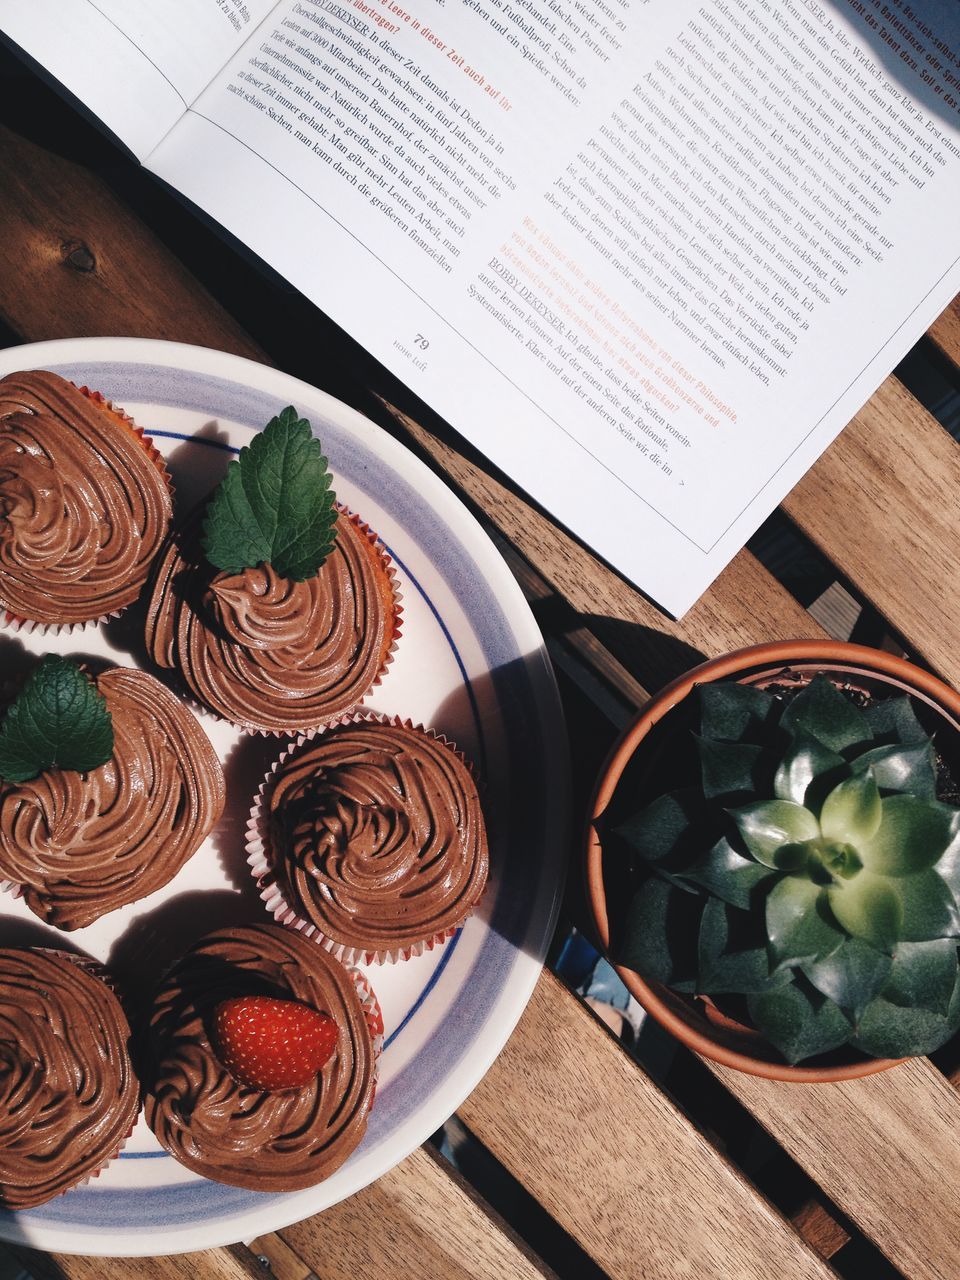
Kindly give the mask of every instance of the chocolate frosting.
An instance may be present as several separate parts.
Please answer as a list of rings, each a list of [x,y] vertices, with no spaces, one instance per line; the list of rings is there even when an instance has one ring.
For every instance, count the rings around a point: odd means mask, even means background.
[[[468,767],[454,749],[431,733],[408,726],[371,720],[340,725],[309,741],[281,764],[267,790],[268,842],[273,848],[277,881],[295,912],[334,942],[379,953],[400,949],[437,936],[461,923],[481,897],[488,875],[488,847],[477,790]]]
[[[113,667],[95,680],[112,716],[115,752],[105,765],[85,773],[54,768],[23,784],[0,783],[0,877],[21,886],[28,906],[41,918],[66,931],[84,927],[106,913],[145,896],[167,883],[194,853],[222,813],[225,791],[222,770],[213,747],[194,715],[153,676],[134,670]]]
[[[145,1116],[161,1144],[187,1167],[213,1179],[250,1189],[266,1191],[298,1190],[321,1182],[345,1161],[365,1132],[375,1084],[375,1049],[352,974],[320,947],[296,931],[266,924],[215,931],[197,943],[162,982],[150,1023],[148,1052],[152,1075],[146,1082]],[[336,1050],[313,1082],[299,1089],[270,1094],[239,1084],[220,1062],[209,1033],[217,1004],[238,995],[263,995],[299,1000],[334,1019],[339,1030]]]
[[[165,538],[173,510],[167,480],[132,428],[127,428],[109,411],[58,375],[40,370],[9,374],[0,381],[0,598],[12,614],[40,623],[67,624],[92,620],[123,608],[137,597],[148,575],[150,563]]]
[[[1,949],[0,954],[0,1205],[15,1210],[34,1207],[69,1189],[114,1156],[133,1127],[139,1107],[139,1089],[128,1054],[129,1027],[117,997],[83,962],[57,952],[34,949]]]
[[[352,708],[368,694],[383,668],[395,634],[395,606],[392,583],[374,537],[339,507],[335,546],[315,577],[299,583],[281,577],[268,564],[231,574],[215,571],[203,557],[198,544],[199,512],[169,544],[157,563],[147,621],[146,644],[152,659],[163,667],[178,667],[195,698],[218,714],[246,729],[280,733],[318,727]]]

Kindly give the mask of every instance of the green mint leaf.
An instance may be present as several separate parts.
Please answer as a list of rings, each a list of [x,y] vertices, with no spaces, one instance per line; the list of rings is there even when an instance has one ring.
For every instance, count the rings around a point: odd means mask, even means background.
[[[52,766],[85,773],[106,763],[111,757],[114,741],[111,718],[104,699],[90,679],[72,662],[57,655],[46,655],[33,670],[20,693],[8,709],[0,727],[0,777],[10,783],[26,782]]]
[[[299,582],[315,575],[334,545],[337,512],[326,460],[307,420],[299,417],[294,406],[288,406],[244,449],[230,466],[210,501],[204,521],[203,548],[211,564],[231,574],[268,562],[280,576]]]

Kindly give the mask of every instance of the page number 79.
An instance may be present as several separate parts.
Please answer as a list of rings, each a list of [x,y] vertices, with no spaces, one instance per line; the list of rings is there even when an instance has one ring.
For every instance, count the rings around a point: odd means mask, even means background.
[[[429,340],[421,334],[417,334],[414,339],[414,344],[423,351],[426,351],[429,347]]]

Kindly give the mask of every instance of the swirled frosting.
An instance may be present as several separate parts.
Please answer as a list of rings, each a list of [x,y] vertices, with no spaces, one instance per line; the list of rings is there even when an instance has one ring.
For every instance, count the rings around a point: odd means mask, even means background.
[[[433,734],[405,725],[369,720],[339,725],[314,738],[281,763],[265,793],[267,835],[277,884],[296,913],[329,939],[349,947],[381,954],[432,939],[461,923],[480,899],[488,875],[488,850],[484,822],[475,783],[460,754]]]
[[[234,574],[216,573],[201,555],[197,538],[200,517],[195,515],[180,534],[171,539],[157,565],[147,620],[146,641],[151,657],[161,666],[178,668],[194,696],[213,711],[244,728],[277,733],[317,727],[352,708],[366,696],[382,672],[395,636],[395,602],[391,577],[375,538],[340,506],[334,547],[315,577],[299,583],[281,577],[267,564]]]
[[[0,783],[0,877],[20,886],[29,909],[49,923],[68,931],[86,926],[105,913],[143,897],[168,882],[196,850],[221,814],[225,795],[222,768],[210,742],[194,715],[154,677],[138,671],[114,667],[95,679],[112,717],[115,749],[109,762],[86,773],[54,768],[25,783]]]
[[[10,374],[0,380],[0,599],[11,613],[35,622],[61,624],[89,621],[125,607],[137,597],[146,580],[150,564],[165,538],[173,511],[167,479],[136,434],[102,403],[87,397],[71,383],[50,372],[37,370]]]
[[[0,954],[0,1206],[15,1210],[34,1207],[69,1189],[114,1156],[132,1128],[139,1108],[139,1088],[128,1056],[129,1027],[117,997],[84,964],[61,953],[32,949],[1,949]]]
[[[269,924],[215,931],[204,938],[178,963],[161,985],[149,1026],[150,1079],[146,1080],[145,1116],[161,1144],[187,1167],[213,1179],[247,1188],[266,1191],[296,1190],[313,1185],[330,1175],[356,1147],[365,1131],[375,1083],[375,1049],[352,974],[302,934]],[[238,1084],[219,1059],[209,1033],[217,1004],[240,995],[265,995],[301,1001],[334,1019],[339,1031],[336,1049],[314,1081],[298,1090],[270,1094]]]

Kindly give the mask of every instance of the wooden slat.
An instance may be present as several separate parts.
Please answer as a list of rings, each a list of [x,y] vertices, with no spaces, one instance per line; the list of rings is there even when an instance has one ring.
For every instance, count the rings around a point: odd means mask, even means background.
[[[818,1200],[811,1199],[797,1213],[791,1214],[791,1221],[800,1234],[816,1251],[821,1257],[830,1258],[849,1242],[850,1236],[848,1232]]]
[[[960,366],[960,296],[947,307],[928,332],[929,336],[942,353],[955,364]]]
[[[46,1254],[11,1246],[11,1251],[36,1280],[111,1280],[242,1280],[262,1280],[255,1259],[241,1245],[228,1249],[218,1249],[171,1256],[116,1259],[58,1254]],[[163,1250],[162,1236],[157,1238],[156,1248]]]
[[[926,1059],[915,1059],[868,1079],[840,1084],[785,1086],[709,1064],[717,1075],[806,1169],[813,1174],[829,1194],[910,1280],[955,1280],[960,1272],[957,1250],[960,1228],[960,1095]]]
[[[269,1233],[250,1242],[249,1247],[260,1263],[269,1269],[269,1274],[264,1276],[262,1280],[315,1280],[315,1274],[311,1266],[290,1247],[278,1233]]]
[[[876,607],[913,648],[954,685],[960,684],[960,559],[960,447],[894,377],[890,377],[782,504],[793,520]]]
[[[548,518],[478,462],[470,451],[436,437],[399,410],[392,409],[395,417],[419,448],[484,514],[486,519],[536,567],[538,572],[577,612],[620,662],[643,674],[646,687],[652,690],[705,658],[763,640],[821,636],[825,634],[805,610],[784,591],[748,551],[742,551],[680,623],[674,623],[614,571],[599,562],[587,549],[575,542]]]
[[[682,1277],[769,1280],[772,1276],[825,1277],[834,1274],[783,1219],[706,1140],[622,1050],[616,1041],[551,974],[544,972],[514,1035],[481,1083],[457,1114],[525,1185],[611,1277],[678,1280]]]
[[[924,1159],[925,1128],[947,1120],[960,1136],[960,1098],[927,1061],[912,1064],[908,1091],[913,1115],[923,1115],[924,1123],[916,1126],[917,1140],[911,1144],[910,1112],[898,1113],[896,1106],[873,1108],[874,1098],[896,1096],[892,1083],[902,1069],[865,1081],[850,1082],[822,1090],[813,1113],[803,1104],[809,1089],[765,1083],[735,1072],[718,1072],[729,1090],[766,1124],[776,1115],[775,1136],[792,1156],[859,1225],[885,1249],[894,1249],[898,1259],[907,1256],[902,1241],[914,1241],[910,1262],[917,1277],[938,1274],[917,1269],[914,1255],[931,1233],[950,1229],[960,1238],[960,1168]],[[419,444],[442,464],[469,496],[480,503],[503,531],[541,564],[579,608],[592,613],[596,606],[594,591],[610,591],[615,608],[620,580],[602,567],[590,574],[587,564],[576,562],[581,552],[538,513],[522,509],[509,492],[449,445],[440,445],[414,423],[407,425]],[[758,568],[761,595],[775,612],[779,603],[788,614],[791,606],[784,593]],[[485,1143],[491,1140],[486,1118],[477,1119],[477,1093],[460,1112]],[[768,625],[762,617],[746,618],[744,644],[768,638]],[[903,1197],[901,1179],[894,1173],[902,1159],[915,1177],[915,1195]],[[849,1159],[855,1152],[841,1195],[833,1171]],[[687,626],[700,624],[689,616],[673,627],[679,639],[689,642]],[[949,1209],[942,1212],[945,1180],[958,1191],[948,1193]],[[625,596],[624,606],[646,610],[644,602]],[[852,1183],[860,1188],[859,1203],[848,1199]],[[732,579],[741,572],[741,557],[726,575]],[[564,547],[568,547],[573,562],[563,560]],[[488,1123],[499,1124],[495,1114]]]
[[[436,1280],[534,1280],[554,1276],[552,1271],[530,1253],[438,1154],[423,1146],[376,1183],[319,1216],[283,1230],[279,1235],[324,1280],[382,1280],[409,1275]]]
[[[183,267],[105,185],[79,165],[50,152],[0,124],[0,224],[5,232],[0,239],[0,317],[27,339],[106,335],[147,336],[214,347],[256,359],[264,359],[261,350]]]

